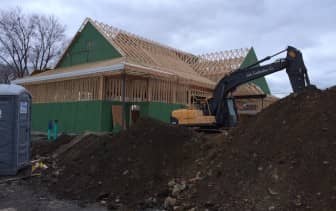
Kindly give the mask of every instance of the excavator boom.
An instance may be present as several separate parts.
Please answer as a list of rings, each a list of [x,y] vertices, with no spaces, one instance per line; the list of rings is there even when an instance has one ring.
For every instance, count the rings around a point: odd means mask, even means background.
[[[269,56],[245,68],[241,68],[234,71],[229,75],[224,77],[219,81],[214,90],[213,96],[214,97],[208,100],[208,106],[206,110],[200,111],[204,114],[201,117],[194,112],[188,111],[173,111],[172,118],[172,123],[179,124],[179,120],[185,119],[189,122],[193,122],[193,124],[197,124],[200,120],[199,119],[205,120],[203,117],[208,116],[216,117],[210,122],[208,119],[210,125],[214,123],[218,127],[231,127],[236,125],[237,121],[237,112],[234,99],[235,98],[229,97],[229,93],[233,92],[238,86],[244,84],[253,80],[273,73],[285,69],[289,78],[293,92],[300,92],[306,87],[310,85],[309,79],[302,55],[300,51],[294,47],[288,46],[288,48],[277,53],[271,56]],[[284,52],[287,52],[286,57],[269,64],[258,66],[262,63]],[[189,114],[193,114],[193,116],[187,117]]]
[[[253,80],[273,73],[285,69],[288,75],[292,88],[294,92],[299,92],[305,88],[305,87],[311,85],[308,77],[307,70],[304,64],[301,52],[293,47],[289,46],[286,50],[287,54],[286,58],[280,59],[272,63],[266,65],[258,66],[260,63],[270,59],[276,55],[283,52],[283,51],[268,57],[260,61],[245,68],[239,69],[235,71],[231,74],[221,79],[216,86],[213,97],[215,97],[211,101],[211,108],[212,114],[214,114],[216,118],[217,125],[227,127],[233,126],[236,124],[235,111],[232,111],[231,99],[227,95],[237,87],[242,84],[249,82]]]

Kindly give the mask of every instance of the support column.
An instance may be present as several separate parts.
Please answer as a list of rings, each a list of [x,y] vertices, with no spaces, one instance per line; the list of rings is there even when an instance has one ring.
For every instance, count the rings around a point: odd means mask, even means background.
[[[98,99],[100,100],[104,100],[105,98],[105,79],[103,75],[99,77],[99,92]]]
[[[177,96],[178,94],[177,95],[178,89],[177,87],[178,85],[179,84],[177,79],[175,82],[175,80],[171,82],[172,86],[173,96],[173,103],[177,103]]]
[[[122,129],[125,130],[126,128],[126,104],[125,100],[126,92],[126,73],[124,68],[122,75]]]
[[[149,78],[147,78],[147,100],[149,103],[152,99],[152,80]]]

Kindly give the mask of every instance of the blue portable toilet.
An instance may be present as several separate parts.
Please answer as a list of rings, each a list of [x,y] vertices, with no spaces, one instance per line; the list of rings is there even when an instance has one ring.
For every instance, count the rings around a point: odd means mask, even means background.
[[[31,118],[31,95],[24,87],[13,84],[0,84],[0,175],[13,175],[17,174],[18,170],[30,165],[30,140]]]

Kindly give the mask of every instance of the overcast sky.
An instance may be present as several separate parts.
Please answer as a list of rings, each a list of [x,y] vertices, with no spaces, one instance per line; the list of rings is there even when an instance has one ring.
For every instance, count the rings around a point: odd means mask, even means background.
[[[89,17],[182,50],[196,54],[253,46],[259,59],[283,49],[288,45],[295,46],[301,50],[312,82],[320,88],[325,88],[336,84],[336,0],[284,0],[280,1],[272,0],[202,0],[130,0],[126,1],[114,0],[12,0],[0,0],[1,8],[7,9],[19,6],[26,12],[53,14],[59,18],[67,27],[67,36],[72,37],[86,17]],[[286,73],[283,71],[266,77],[273,93],[279,95],[288,94],[291,90]]]

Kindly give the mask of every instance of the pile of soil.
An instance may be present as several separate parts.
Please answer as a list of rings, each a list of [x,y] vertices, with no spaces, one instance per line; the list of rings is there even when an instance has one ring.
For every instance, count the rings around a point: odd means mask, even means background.
[[[56,138],[56,140],[52,140],[48,141],[45,137],[45,139],[38,140],[36,141],[32,141],[32,158],[35,159],[42,157],[51,156],[52,153],[58,148],[63,145],[68,143],[72,140],[74,136],[67,135],[65,134],[63,134]]]
[[[191,130],[167,124],[151,119],[141,119],[127,131],[116,135],[91,135],[85,138],[68,151],[62,154],[57,162],[57,168],[53,169],[49,176],[50,188],[58,197],[76,200],[82,200],[90,202],[95,201],[102,201],[107,203],[109,208],[119,208],[127,206],[129,208],[139,209],[148,206],[149,202],[155,206],[163,203],[163,201],[168,194],[168,189],[167,184],[171,178],[185,176],[190,165],[194,160],[199,149],[197,139],[200,137]]]
[[[219,136],[207,144],[206,150],[197,162],[202,173],[202,179],[196,184],[191,186],[179,197],[180,204],[187,202],[200,209],[207,208],[211,210],[336,210],[336,121],[336,88],[321,91],[315,88],[310,88],[302,93],[290,95],[267,108],[254,118],[244,122],[226,136]]]
[[[336,129],[336,87],[322,91],[315,88],[311,88],[299,94],[293,94],[273,104],[253,118],[244,121],[237,127],[227,133],[216,135],[202,135],[185,128],[170,125],[150,119],[143,119],[128,130],[116,135],[93,135],[87,136],[68,151],[60,155],[56,163],[48,171],[46,182],[49,187],[58,197],[91,202],[96,201],[105,203],[109,208],[139,210],[149,207],[183,210],[328,210],[336,210]]]

